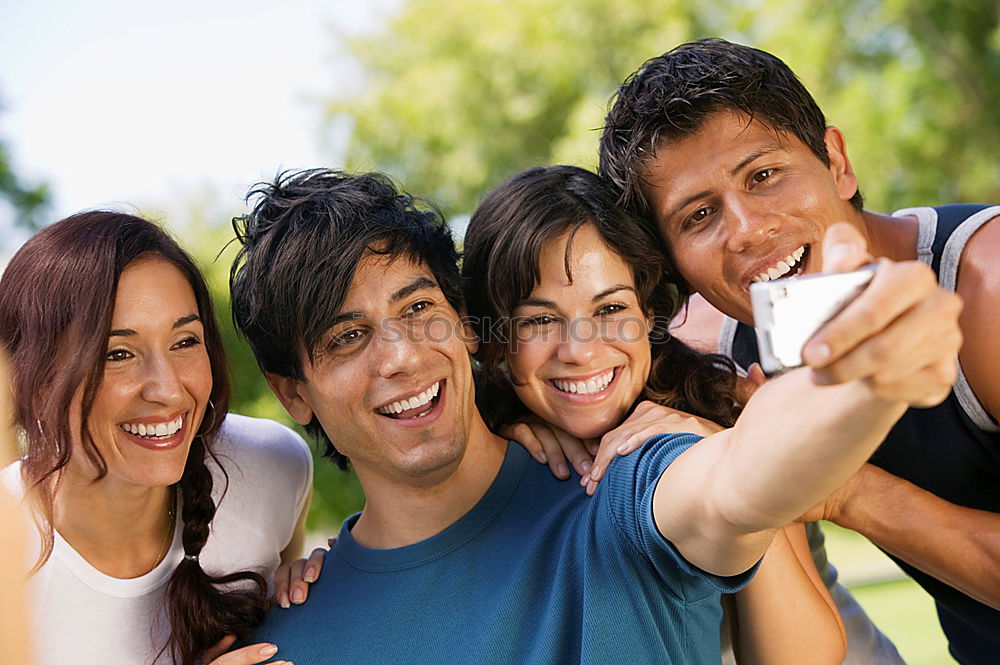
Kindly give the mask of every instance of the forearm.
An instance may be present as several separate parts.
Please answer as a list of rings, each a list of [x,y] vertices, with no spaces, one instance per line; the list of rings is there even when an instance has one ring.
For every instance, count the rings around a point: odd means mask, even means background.
[[[1000,514],[963,507],[949,502],[875,466],[865,465],[850,495],[831,517],[832,521],[844,527],[860,532],[881,548],[918,569],[956,588],[979,601],[1000,610]]]
[[[738,630],[734,632],[734,645],[740,665],[777,665],[807,663],[836,665],[842,662],[846,649],[846,637],[841,619],[834,603],[815,568],[805,536],[804,525],[794,524],[777,531],[754,579],[746,589],[735,595]]]
[[[715,502],[714,510],[738,534],[773,529],[790,522],[835,490],[868,459],[906,408],[904,404],[887,402],[877,398],[865,383],[859,381],[831,386],[814,386],[809,369],[791,372],[768,383],[751,399],[730,434],[726,449],[710,478],[709,494]]]

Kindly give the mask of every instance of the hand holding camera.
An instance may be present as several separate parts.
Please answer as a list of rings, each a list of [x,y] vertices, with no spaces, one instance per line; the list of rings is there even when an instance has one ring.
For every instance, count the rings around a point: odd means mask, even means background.
[[[930,267],[918,261],[878,260],[869,281],[867,270],[857,269],[872,262],[863,237],[852,225],[841,223],[828,228],[823,243],[823,271],[837,275],[795,278],[767,283],[769,290],[781,289],[783,283],[814,281],[818,288],[809,289],[805,307],[797,310],[803,314],[788,316],[785,309],[755,305],[755,318],[773,327],[768,334],[772,340],[787,329],[803,338],[809,335],[808,325],[820,327],[801,348],[800,359],[793,353],[777,354],[761,340],[762,362],[766,370],[779,371],[800,363],[814,368],[814,380],[822,384],[842,383],[860,379],[868,383],[878,397],[920,407],[935,406],[947,396],[956,378],[956,357],[963,340],[957,320],[962,306],[959,296],[940,287]],[[816,309],[808,300],[823,297],[832,303],[833,318],[816,320]],[[822,289],[824,279],[830,286]]]

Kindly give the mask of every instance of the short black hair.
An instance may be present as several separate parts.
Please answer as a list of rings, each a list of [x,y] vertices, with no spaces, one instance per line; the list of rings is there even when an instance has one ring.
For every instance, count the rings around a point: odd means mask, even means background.
[[[404,194],[387,176],[377,173],[352,174],[320,168],[279,174],[273,182],[256,184],[247,195],[247,201],[255,200],[250,214],[232,220],[237,239],[241,246],[230,272],[233,318],[238,329],[245,336],[262,370],[295,379],[304,380],[302,353],[312,361],[314,353],[341,308],[360,262],[369,252],[394,258],[405,257],[426,264],[448,302],[458,312],[462,312],[462,294],[455,246],[445,220],[431,203]],[[315,417],[305,429],[325,444],[324,455],[346,470],[348,459],[337,450]]]
[[[763,122],[776,130],[788,132],[800,139],[826,166],[830,164],[825,142],[826,120],[817,103],[789,67],[777,57],[761,50],[719,39],[702,39],[681,45],[645,63],[625,81],[616,94],[606,118],[600,142],[599,171],[618,190],[620,203],[636,214],[646,216],[648,204],[641,190],[643,166],[664,142],[683,138],[696,133],[710,116],[720,111],[734,111]],[[863,197],[858,189],[850,203],[859,211],[863,205]]]

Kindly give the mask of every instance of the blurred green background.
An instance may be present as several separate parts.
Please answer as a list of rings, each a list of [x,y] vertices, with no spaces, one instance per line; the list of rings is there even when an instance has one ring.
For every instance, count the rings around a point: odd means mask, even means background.
[[[786,60],[818,100],[830,123],[842,128],[870,210],[887,211],[901,207],[952,202],[1000,200],[1000,127],[995,106],[1000,97],[1000,31],[998,2],[962,0],[803,1],[751,0],[714,2],[614,0],[409,0],[400,3],[372,30],[358,37],[331,31],[331,49],[348,52],[364,77],[355,93],[332,92],[321,102],[328,124],[345,123],[351,129],[346,155],[337,166],[388,171],[413,194],[435,199],[458,230],[483,194],[512,172],[535,164],[566,163],[595,168],[598,136],[609,97],[624,78],[647,59],[692,38],[718,36],[763,48]],[[227,277],[233,251],[229,218],[243,211],[240,203],[210,195],[195,198],[168,222],[184,245],[196,255],[209,277],[224,322],[235,387],[234,411],[290,422],[261,379],[252,357],[229,323]],[[862,583],[859,596],[912,663],[949,663],[929,599],[909,582]],[[360,509],[363,500],[354,477],[318,460],[310,528],[331,533],[345,516]],[[14,173],[0,143],[0,196],[18,211],[18,223],[29,229],[50,221],[45,182],[27,182]],[[834,563],[861,542],[846,532],[831,537]],[[882,556],[867,549],[861,559]]]

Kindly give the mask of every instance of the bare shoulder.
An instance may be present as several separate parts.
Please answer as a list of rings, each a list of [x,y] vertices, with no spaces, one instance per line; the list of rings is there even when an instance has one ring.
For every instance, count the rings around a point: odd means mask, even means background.
[[[973,234],[964,248],[956,288],[957,293],[963,298],[964,306],[960,322],[965,341],[960,354],[963,369],[975,394],[990,413],[994,420],[1000,419],[1000,345],[996,345],[996,332],[1000,327],[1000,215],[987,222]]]

